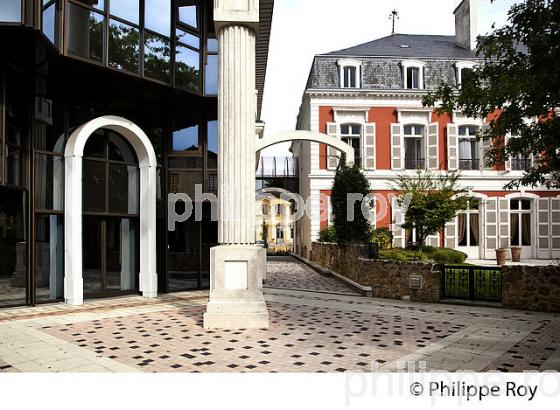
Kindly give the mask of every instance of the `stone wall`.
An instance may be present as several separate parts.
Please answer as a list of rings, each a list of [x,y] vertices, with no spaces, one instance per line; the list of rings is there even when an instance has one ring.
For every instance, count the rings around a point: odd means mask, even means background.
[[[325,268],[348,278],[364,286],[371,286],[373,290],[373,296],[380,298],[436,303],[440,301],[441,293],[441,273],[437,265],[421,262],[407,262],[372,260],[367,259],[367,247],[353,247],[341,248],[334,244],[316,243],[312,243],[311,261]],[[526,310],[556,313],[560,312],[560,266],[502,266],[502,308]],[[410,289],[410,276],[422,276],[422,289]]]
[[[506,266],[502,267],[502,307],[507,308],[548,312],[560,312],[560,266]]]
[[[434,269],[433,263],[415,262],[404,262],[373,260],[367,259],[367,246],[341,248],[334,244],[312,243],[311,261],[327,269],[335,272],[365,286],[371,286],[373,290],[373,297],[402,300],[436,303],[440,301],[440,269]],[[410,289],[410,276],[422,276],[422,289]]]

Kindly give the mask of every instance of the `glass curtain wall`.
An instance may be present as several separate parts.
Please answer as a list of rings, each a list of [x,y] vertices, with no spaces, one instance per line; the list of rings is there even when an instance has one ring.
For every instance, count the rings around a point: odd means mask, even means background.
[[[24,83],[25,78],[19,70],[9,65],[0,66],[0,218],[0,306],[22,305],[27,302],[28,268],[28,230],[29,224],[28,211],[28,175],[27,171],[28,135],[27,119],[28,115],[25,89],[21,89],[20,85]]]
[[[217,95],[217,79],[218,47],[214,31],[212,1],[182,0],[68,0],[68,7],[66,16],[67,38],[66,48],[68,54],[74,57],[86,59],[118,70],[160,82],[197,94]],[[54,12],[49,3],[44,6],[43,30],[49,39],[54,42],[55,32],[49,21],[54,21]]]

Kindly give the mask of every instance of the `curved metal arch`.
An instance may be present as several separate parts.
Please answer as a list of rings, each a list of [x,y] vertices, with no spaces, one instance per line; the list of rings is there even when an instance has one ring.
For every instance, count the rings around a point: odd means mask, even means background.
[[[256,146],[257,153],[268,147],[279,143],[293,141],[310,141],[328,145],[345,154],[347,164],[351,165],[355,161],[353,148],[344,142],[334,137],[324,134],[316,132],[298,130],[300,131],[286,131],[271,135],[258,140]]]

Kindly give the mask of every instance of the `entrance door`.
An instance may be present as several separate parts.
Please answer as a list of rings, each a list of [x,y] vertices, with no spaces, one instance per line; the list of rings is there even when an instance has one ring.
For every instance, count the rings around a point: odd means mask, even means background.
[[[510,218],[511,240],[511,246],[515,247],[520,246],[522,249],[521,254],[521,258],[525,259],[529,259],[533,257],[533,238],[533,230],[532,213],[533,201],[529,199],[515,199],[510,201]]]
[[[480,248],[482,227],[480,223],[479,203],[475,200],[469,201],[469,210],[459,213],[457,218],[458,236],[457,240],[458,246],[458,250],[466,254],[469,259],[479,259],[481,256]]]
[[[102,297],[134,293],[138,292],[139,262],[139,181],[138,162],[134,151],[128,142],[119,135],[111,131],[102,130],[91,136],[84,150],[83,171],[83,226],[82,230],[83,246],[83,264],[84,296],[89,297]]]
[[[138,220],[129,218],[103,217],[89,216],[85,215],[83,219],[83,265],[84,295],[91,297],[103,297],[134,293],[138,293],[139,259],[139,237]]]

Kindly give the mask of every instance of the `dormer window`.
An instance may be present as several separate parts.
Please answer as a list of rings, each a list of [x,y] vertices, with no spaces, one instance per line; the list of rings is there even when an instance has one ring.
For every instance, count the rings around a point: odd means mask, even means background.
[[[424,89],[424,63],[420,61],[410,60],[401,61],[401,65],[403,70],[403,88],[406,89],[415,90]]]
[[[419,83],[420,77],[420,69],[416,67],[409,67],[408,66],[406,76],[407,74],[407,89],[419,89],[420,87]]]
[[[356,88],[357,81],[356,68],[357,67],[344,67],[343,70],[344,77],[343,80],[344,84],[343,85],[344,88]]]
[[[456,84],[458,88],[461,87],[461,86],[463,82],[473,70],[476,65],[477,64],[473,62],[464,61],[455,63]]]
[[[338,60],[340,80],[340,84],[341,88],[361,88],[361,66],[362,62],[357,60],[350,59]]]

